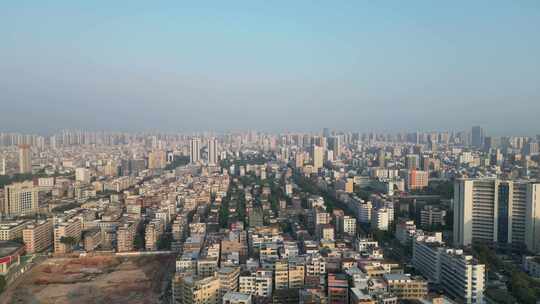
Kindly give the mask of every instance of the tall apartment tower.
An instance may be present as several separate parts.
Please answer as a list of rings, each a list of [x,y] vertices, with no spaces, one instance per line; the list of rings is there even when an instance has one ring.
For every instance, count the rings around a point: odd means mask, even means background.
[[[216,165],[218,162],[218,158],[217,160],[218,155],[217,150],[217,139],[213,138],[210,138],[208,142],[208,164],[211,165]]]
[[[454,189],[454,241],[456,246],[470,246],[474,241],[489,242],[519,246],[525,245],[531,250],[538,250],[540,245],[540,193],[540,183],[528,181],[490,179],[461,179],[456,181]]]
[[[5,215],[11,216],[18,215],[37,213],[39,210],[39,189],[33,185],[32,181],[26,181],[28,182],[16,183],[5,187],[4,207],[3,208]]]
[[[19,172],[22,174],[28,173],[32,173],[32,164],[30,146],[25,144],[21,145],[19,145]]]
[[[527,188],[527,202],[537,202],[534,204],[528,204],[526,210],[526,231],[525,240],[527,249],[535,253],[540,253],[540,186],[539,182],[534,184],[529,184]]]
[[[193,164],[198,163],[200,160],[201,156],[200,152],[201,148],[201,142],[200,138],[196,137],[193,137],[190,142],[190,162]]]
[[[484,139],[485,135],[483,128],[482,128],[479,126],[473,126],[471,130],[471,142],[472,146],[479,148],[483,147],[484,143]]]
[[[334,137],[330,137],[329,144],[330,144],[329,148],[333,151],[334,157],[335,159],[339,159],[341,154],[341,137],[339,136],[332,136]]]
[[[0,176],[2,175],[6,175],[7,168],[7,164],[6,157],[4,156],[0,158]]]
[[[313,162],[313,166],[315,170],[317,170],[323,167],[324,155],[324,149],[322,146],[314,145],[313,148],[312,154]]]

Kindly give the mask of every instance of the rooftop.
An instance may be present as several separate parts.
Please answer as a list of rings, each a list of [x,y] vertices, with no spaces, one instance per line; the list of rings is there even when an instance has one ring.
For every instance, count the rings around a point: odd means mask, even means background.
[[[12,255],[22,248],[24,248],[24,244],[12,241],[0,241],[0,258],[1,258]]]

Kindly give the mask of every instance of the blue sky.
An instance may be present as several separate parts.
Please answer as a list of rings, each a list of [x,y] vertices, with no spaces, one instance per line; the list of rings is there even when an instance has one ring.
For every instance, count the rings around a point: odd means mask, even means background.
[[[540,1],[360,1],[223,1],[188,3],[181,1],[150,2],[146,1],[5,1],[0,4],[0,105],[0,130],[49,131],[64,127],[97,129],[190,131],[201,130],[317,130],[323,127],[360,131],[468,129],[472,124],[481,124],[494,135],[540,133]]]

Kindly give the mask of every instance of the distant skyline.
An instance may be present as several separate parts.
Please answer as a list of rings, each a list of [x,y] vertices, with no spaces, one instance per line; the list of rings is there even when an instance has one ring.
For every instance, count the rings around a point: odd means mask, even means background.
[[[310,1],[166,2],[154,3],[139,1],[12,1],[0,5],[0,131],[47,133],[63,128],[96,130],[189,132],[207,130],[318,131],[325,127],[340,130],[375,132],[467,130],[478,124],[491,136],[540,134],[540,1],[526,1],[463,1],[441,2],[425,1],[376,3],[356,1],[314,3]]]

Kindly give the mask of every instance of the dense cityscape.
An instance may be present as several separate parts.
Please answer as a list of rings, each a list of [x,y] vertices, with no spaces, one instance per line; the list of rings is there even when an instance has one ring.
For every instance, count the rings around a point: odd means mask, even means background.
[[[540,296],[540,136],[494,136],[479,125],[466,130],[454,131],[379,133],[346,132],[327,128],[311,133],[274,133],[251,131],[231,133],[203,132],[190,134],[103,132],[64,130],[50,134],[0,133],[0,303],[129,303],[222,304],[291,303],[315,304],[472,303],[537,303]]]

